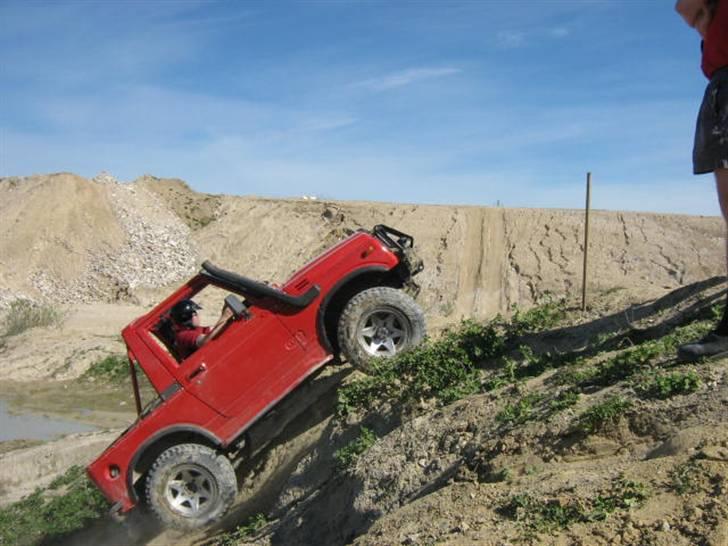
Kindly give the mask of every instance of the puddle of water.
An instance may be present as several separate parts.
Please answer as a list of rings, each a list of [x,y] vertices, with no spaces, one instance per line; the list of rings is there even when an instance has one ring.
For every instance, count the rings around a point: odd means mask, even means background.
[[[0,399],[0,441],[17,440],[49,440],[65,434],[97,430],[97,427],[70,421],[33,414],[26,414],[14,415],[9,413],[7,404]]]

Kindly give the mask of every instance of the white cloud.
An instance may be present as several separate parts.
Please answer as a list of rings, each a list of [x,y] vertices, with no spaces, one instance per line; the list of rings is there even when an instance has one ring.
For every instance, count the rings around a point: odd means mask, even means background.
[[[522,47],[526,45],[526,40],[525,33],[521,31],[507,30],[499,31],[496,35],[496,40],[499,47],[509,49]]]
[[[421,81],[440,78],[460,73],[461,69],[450,67],[444,67],[440,68],[420,68],[404,70],[379,77],[369,79],[354,83],[351,87],[360,87],[369,89],[375,91],[384,91],[398,88],[410,85]]]
[[[553,38],[564,38],[570,34],[570,30],[565,27],[556,27],[549,29],[548,34]]]

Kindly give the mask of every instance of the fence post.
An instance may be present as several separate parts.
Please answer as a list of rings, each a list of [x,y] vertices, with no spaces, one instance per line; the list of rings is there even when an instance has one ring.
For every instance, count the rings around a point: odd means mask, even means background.
[[[589,229],[590,201],[591,179],[591,172],[587,172],[586,196],[585,219],[584,246],[583,263],[582,292],[582,311],[586,311],[586,298],[588,251]]]

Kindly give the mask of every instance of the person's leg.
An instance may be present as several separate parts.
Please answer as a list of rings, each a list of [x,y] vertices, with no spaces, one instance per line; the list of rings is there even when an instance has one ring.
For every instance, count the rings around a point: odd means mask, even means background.
[[[728,275],[728,69],[721,69],[715,73],[706,89],[697,119],[693,155],[693,174],[714,173],[719,203],[726,227],[726,271]],[[728,298],[721,319],[714,330],[703,339],[683,345],[678,350],[678,357],[684,360],[695,360],[703,357],[728,355]]]
[[[678,350],[678,357],[682,360],[690,361],[705,357],[710,357],[728,355],[728,296],[724,308],[722,317],[713,331],[701,340],[683,345]],[[725,237],[726,245],[726,270],[728,279],[728,169],[716,169],[714,172],[719,203],[726,227]]]
[[[728,279],[728,169],[718,169],[714,171],[716,181],[716,185],[720,208],[726,225],[726,270]],[[723,336],[728,336],[728,299],[724,310],[722,318],[715,330],[716,333]]]

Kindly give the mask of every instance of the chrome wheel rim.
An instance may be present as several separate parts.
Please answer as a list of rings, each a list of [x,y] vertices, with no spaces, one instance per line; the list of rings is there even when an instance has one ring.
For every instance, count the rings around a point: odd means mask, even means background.
[[[207,512],[213,507],[218,496],[218,485],[211,472],[200,466],[189,464],[185,464],[176,467],[167,482],[165,488],[165,499],[172,511],[185,517],[197,517]]]
[[[379,307],[363,315],[359,323],[357,338],[359,344],[367,354],[374,356],[391,357],[408,345],[411,335],[409,322],[406,316],[397,309],[389,307]]]

